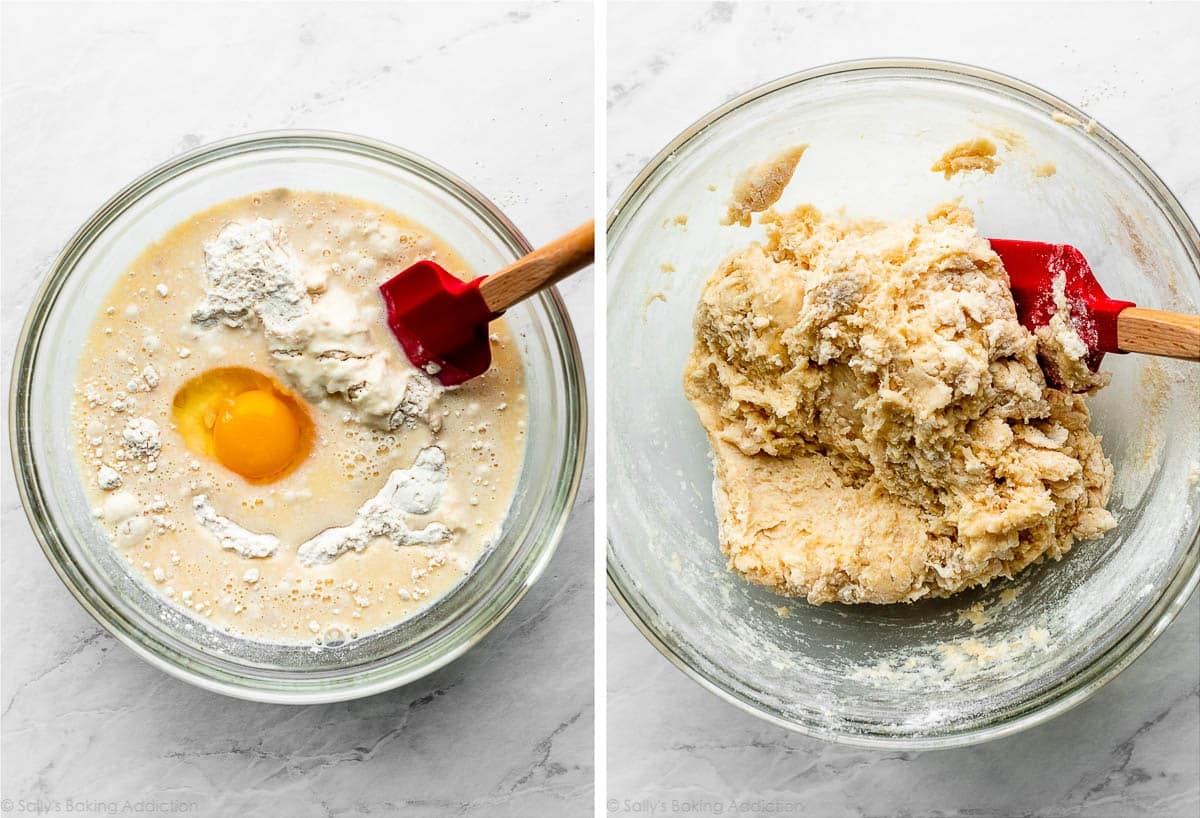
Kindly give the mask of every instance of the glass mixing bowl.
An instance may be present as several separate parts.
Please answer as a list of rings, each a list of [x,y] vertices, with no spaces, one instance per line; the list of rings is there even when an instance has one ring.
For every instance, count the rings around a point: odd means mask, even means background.
[[[95,309],[114,281],[146,245],[189,216],[227,199],[277,187],[337,192],[370,200],[409,216],[436,233],[478,271],[496,270],[531,250],[529,243],[492,204],[454,175],[413,154],[363,138],[332,133],[288,132],[239,137],[195,150],[146,173],[101,207],[68,243],[35,300],[17,347],[10,400],[11,440],[20,493],[33,529],[53,567],[76,598],[104,627],[151,664],[197,685],[241,698],[288,703],[322,702],[365,696],[413,681],[459,656],[500,621],[544,570],[560,537],[580,481],[584,455],[585,393],[582,362],[564,305],[552,289],[510,310],[505,317],[520,342],[528,395],[528,431],[525,455],[513,501],[496,542],[464,581],[422,613],[395,626],[334,647],[269,644],[230,635],[180,611],[142,583],[119,558],[91,514],[74,461],[67,423],[81,346]]]
[[[1166,186],[1129,148],[1078,110],[1032,86],[991,72],[956,64],[890,60],[838,64],[783,78],[728,103],[687,129],[636,178],[611,212],[608,237],[608,571],[610,592],[652,643],[697,682],[756,715],[802,733],[852,744],[912,749],[963,745],[1005,735],[1052,717],[1081,701],[1131,662],[1176,615],[1197,583],[1200,462],[1200,366],[1134,355],[1108,355],[1113,383],[1089,402],[1117,477],[1110,505],[1120,525],[1101,539],[1078,543],[1062,561],[1036,565],[1013,580],[947,599],[892,606],[813,605],[775,595],[728,572],[717,545],[707,439],[681,388],[682,369],[692,341],[691,319],[702,285],[723,257],[764,233],[718,226],[734,178],[743,168],[795,143],[811,144],[778,208],[804,203],[881,219],[913,218],[956,196],[975,211],[981,235],[1071,243],[1082,249],[1108,293],[1149,307],[1200,312],[1200,244],[1196,229]],[[999,171],[946,180],[928,168],[949,147],[979,134],[1001,144]],[[1034,172],[1047,161],[1058,171],[1046,179]]]

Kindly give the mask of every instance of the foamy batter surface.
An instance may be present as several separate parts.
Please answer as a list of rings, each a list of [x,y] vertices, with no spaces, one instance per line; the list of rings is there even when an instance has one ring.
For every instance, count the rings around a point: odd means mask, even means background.
[[[768,240],[727,257],[705,285],[695,316],[695,343],[685,371],[685,389],[711,439],[716,473],[714,493],[722,548],[732,568],[782,594],[807,597],[811,602],[890,603],[951,594],[1016,572],[1045,556],[1060,558],[1077,538],[1094,537],[1116,524],[1105,508],[1113,477],[1081,397],[1048,388],[1037,361],[1037,340],[1019,324],[1001,260],[975,231],[971,212],[948,204],[919,219],[892,224],[832,218],[806,205],[786,215],[766,212]]]
[[[446,391],[411,366],[386,326],[378,284],[420,259],[434,259],[457,276],[474,277],[460,257],[420,226],[369,202],[331,194],[277,190],[230,201],[190,218],[144,251],[110,291],[88,335],[77,375],[73,419],[81,477],[100,524],[135,572],[171,603],[225,630],[268,641],[337,642],[405,620],[443,595],[467,574],[497,534],[512,498],[523,455],[526,413],[522,364],[504,321],[493,323],[493,365],[485,375]],[[311,449],[299,465],[272,482],[252,482],[186,446],[172,403],[181,387],[194,377],[221,367],[245,367],[281,382],[306,407],[313,426]],[[239,302],[246,285],[225,275],[249,269],[256,288],[252,309]]]

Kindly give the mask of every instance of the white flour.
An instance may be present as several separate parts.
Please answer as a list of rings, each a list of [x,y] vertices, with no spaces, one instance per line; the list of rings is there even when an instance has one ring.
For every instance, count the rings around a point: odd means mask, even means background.
[[[155,422],[147,418],[134,418],[126,425],[122,433],[124,447],[129,457],[152,459],[157,456],[161,448],[160,430]]]
[[[372,325],[347,291],[312,265],[302,270],[287,248],[280,226],[263,218],[250,223],[231,222],[205,248],[206,299],[192,314],[192,321],[207,328],[221,323],[237,329],[256,319],[263,329],[276,366],[296,389],[313,401],[331,395],[343,397],[357,412],[360,422],[376,428],[392,429],[425,416],[440,390],[429,378],[397,354],[379,345],[370,332]]]
[[[122,483],[122,479],[119,473],[108,465],[101,465],[97,472],[97,482],[100,488],[105,491],[110,491],[120,487]]]
[[[222,548],[234,551],[245,558],[264,558],[273,555],[280,544],[278,538],[268,534],[259,534],[248,531],[227,518],[218,514],[205,494],[198,494],[193,497],[193,510],[197,521],[217,539]]]
[[[361,506],[350,524],[325,530],[300,545],[298,549],[299,558],[306,564],[328,563],[349,550],[362,551],[376,538],[388,539],[397,546],[430,545],[451,539],[451,531],[445,524],[434,522],[422,529],[409,528],[405,516],[429,514],[440,502],[448,476],[448,470],[444,453],[439,447],[427,447],[419,452],[411,469],[393,471],[383,488]],[[217,514],[205,495],[198,495],[192,499],[196,520],[217,538],[223,548],[235,551],[243,557],[258,558],[271,556],[279,547],[279,539],[271,535],[254,533]]]
[[[450,529],[441,523],[430,523],[423,529],[411,529],[404,520],[404,515],[427,515],[441,498],[448,472],[444,453],[434,445],[421,450],[412,468],[394,471],[376,495],[361,506],[352,523],[341,528],[326,529],[300,546],[300,560],[305,564],[329,563],[352,549],[361,551],[379,537],[390,540],[398,546],[430,546],[450,539]]]
[[[398,546],[425,544],[430,545],[448,540],[452,533],[441,523],[432,523],[423,529],[412,529],[406,524],[405,515],[412,514],[421,515],[430,513],[440,502],[448,476],[448,470],[444,453],[439,447],[427,447],[419,452],[411,469],[394,471],[382,489],[359,508],[354,520],[347,526],[327,529],[301,545],[298,550],[301,561],[308,564],[329,562],[349,550],[362,551],[376,538],[386,538]]]

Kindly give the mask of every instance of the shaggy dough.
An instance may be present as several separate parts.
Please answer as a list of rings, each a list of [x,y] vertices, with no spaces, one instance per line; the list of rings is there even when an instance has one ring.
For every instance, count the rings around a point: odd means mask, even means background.
[[[685,389],[711,439],[716,469],[715,496],[722,547],[731,567],[755,582],[812,602],[890,603],[951,594],[1016,572],[1046,555],[1059,559],[1077,538],[1095,537],[1116,523],[1105,509],[1113,475],[1081,397],[1047,388],[1037,360],[1037,340],[1018,323],[1002,262],[975,230],[970,210],[946,204],[923,219],[891,224],[837,220],[805,205],[786,215],[766,212],[768,240],[727,257],[705,286],[695,317],[695,342],[685,372]]]

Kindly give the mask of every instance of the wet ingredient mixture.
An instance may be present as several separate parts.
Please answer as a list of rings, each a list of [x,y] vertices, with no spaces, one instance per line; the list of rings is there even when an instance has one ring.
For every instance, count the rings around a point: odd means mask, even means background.
[[[72,420],[80,470],[98,522],[132,569],[169,602],[222,629],[264,641],[336,644],[409,618],[452,589],[472,568],[497,535],[510,503],[523,456],[526,414],[523,373],[515,342],[503,321],[493,323],[493,366],[485,375],[449,390],[412,366],[387,328],[378,284],[420,259],[433,259],[463,278],[474,276],[460,257],[422,227],[372,203],[333,194],[278,189],[226,202],[183,222],[142,253],[114,285],[88,334],[78,372]]]

